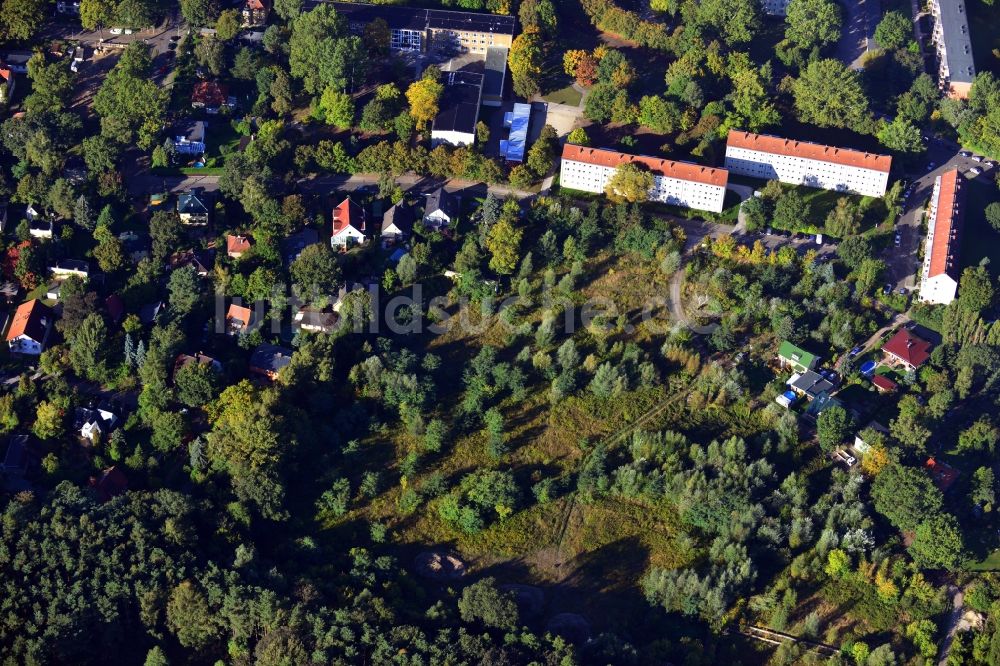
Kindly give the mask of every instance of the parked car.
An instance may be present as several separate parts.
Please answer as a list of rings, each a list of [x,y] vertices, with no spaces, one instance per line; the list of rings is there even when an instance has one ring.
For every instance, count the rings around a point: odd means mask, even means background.
[[[883,292],[886,294],[890,294],[892,291],[892,285],[888,283],[883,287]]]
[[[978,167],[974,167],[970,169],[969,173],[976,176],[980,175],[982,173],[982,169]]]
[[[853,348],[849,351],[849,356],[853,357],[856,356],[862,352],[863,348],[861,346],[857,346]]]
[[[972,153],[968,151],[962,151],[958,154],[962,157],[967,158],[972,157]]]
[[[977,155],[973,155],[971,158],[973,161],[978,162],[982,162],[983,158],[981,156]]]
[[[904,287],[900,287],[898,290],[898,294],[904,296],[907,294],[907,289]]]

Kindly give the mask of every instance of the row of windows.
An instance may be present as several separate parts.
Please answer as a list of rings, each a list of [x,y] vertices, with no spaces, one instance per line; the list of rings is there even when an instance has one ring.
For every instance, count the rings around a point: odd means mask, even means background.
[[[767,179],[776,178],[782,181],[797,184],[805,184],[826,189],[847,189],[877,196],[884,194],[888,179],[888,175],[884,173],[809,160],[808,164],[799,162],[797,157],[794,163],[779,159],[767,162],[726,157],[726,168],[737,174]]]
[[[652,199],[678,205],[714,210],[720,208],[724,197],[724,188],[668,178],[656,177],[649,195]],[[567,161],[562,164],[561,180],[565,187],[598,193],[603,192],[607,182],[615,170],[597,166]]]

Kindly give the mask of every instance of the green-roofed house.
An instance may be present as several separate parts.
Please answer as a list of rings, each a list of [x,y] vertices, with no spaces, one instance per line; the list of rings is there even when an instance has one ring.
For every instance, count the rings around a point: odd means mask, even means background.
[[[783,341],[779,347],[778,354],[778,358],[782,367],[787,367],[801,373],[815,368],[819,357],[800,348],[788,341]]]

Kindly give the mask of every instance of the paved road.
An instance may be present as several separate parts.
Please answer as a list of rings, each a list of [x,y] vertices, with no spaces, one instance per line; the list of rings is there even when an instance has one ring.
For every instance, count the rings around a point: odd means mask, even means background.
[[[953,607],[948,619],[948,628],[944,639],[941,645],[941,649],[938,662],[939,666],[947,666],[948,658],[953,642],[954,637],[960,625],[963,614],[964,598],[964,594],[962,590],[954,586],[949,586],[949,591],[953,592],[952,602]]]
[[[843,25],[841,37],[836,47],[836,58],[853,69],[861,70],[864,56],[870,48],[874,47],[874,31],[880,19],[881,11],[880,0],[855,0],[842,3]]]
[[[926,205],[932,193],[935,179],[949,169],[957,168],[969,178],[975,177],[968,173],[971,168],[976,167],[982,168],[985,172],[977,178],[984,179],[993,179],[994,171],[968,158],[961,157],[955,145],[933,140],[929,146],[927,160],[924,165],[935,164],[929,171],[911,176],[911,181],[915,186],[910,196],[903,200],[903,213],[895,226],[901,237],[900,245],[891,247],[887,250],[885,258],[887,266],[887,281],[896,290],[903,288],[910,292],[917,287],[918,271],[918,250],[924,239],[924,231],[921,226]]]

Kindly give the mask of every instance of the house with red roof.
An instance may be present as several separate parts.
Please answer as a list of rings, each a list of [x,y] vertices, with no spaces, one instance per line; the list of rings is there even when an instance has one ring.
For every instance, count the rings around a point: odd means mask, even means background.
[[[566,144],[563,149],[560,170],[560,183],[562,187],[593,193],[604,193],[608,183],[619,167],[625,164],[633,164],[653,174],[653,185],[649,192],[649,200],[687,208],[722,213],[729,173],[724,169],[712,168],[692,163],[645,156],[632,155],[610,150]]]
[[[728,135],[724,167],[734,174],[766,180],[777,180],[790,184],[877,197],[883,196],[886,192],[891,164],[890,156],[759,134],[731,129]]]
[[[40,355],[45,348],[54,320],[53,314],[50,308],[36,298],[20,305],[15,312],[8,330],[6,338],[11,352],[32,355]]]
[[[242,235],[233,235],[231,234],[226,236],[227,254],[230,258],[240,258],[251,249],[252,241],[250,237]]]
[[[270,2],[267,0],[246,0],[242,10],[242,23],[243,27],[260,27],[266,25],[268,13],[270,8]]]
[[[871,380],[872,385],[874,386],[879,393],[892,393],[898,389],[897,383],[883,375],[874,375]]]
[[[243,333],[250,332],[257,323],[257,319],[254,312],[251,308],[232,303],[228,309],[225,318],[225,334],[231,336],[239,335]]]
[[[948,464],[931,457],[925,463],[924,467],[930,474],[934,483],[942,492],[946,492],[955,482],[960,474],[958,470]]]
[[[909,371],[913,371],[927,361],[930,355],[931,343],[920,338],[907,329],[903,328],[898,331],[882,348],[886,363],[892,365],[899,365]]]
[[[214,81],[200,81],[194,85],[191,95],[191,107],[197,109],[204,109],[209,113],[217,113],[219,109],[227,103],[228,93],[228,88]]]
[[[344,201],[334,208],[333,213],[331,243],[333,249],[344,250],[354,245],[364,243],[366,236],[366,218],[364,208],[356,203],[348,196]]]
[[[116,496],[120,495],[126,491],[128,487],[128,481],[126,476],[122,469],[118,466],[113,466],[104,470],[97,476],[90,479],[90,484],[94,489],[98,497],[101,502],[106,502]]]
[[[960,275],[959,255],[964,209],[963,181],[957,169],[952,169],[936,178],[927,214],[928,227],[924,247],[924,253],[918,297],[924,302],[938,304],[949,304],[956,298]]]

